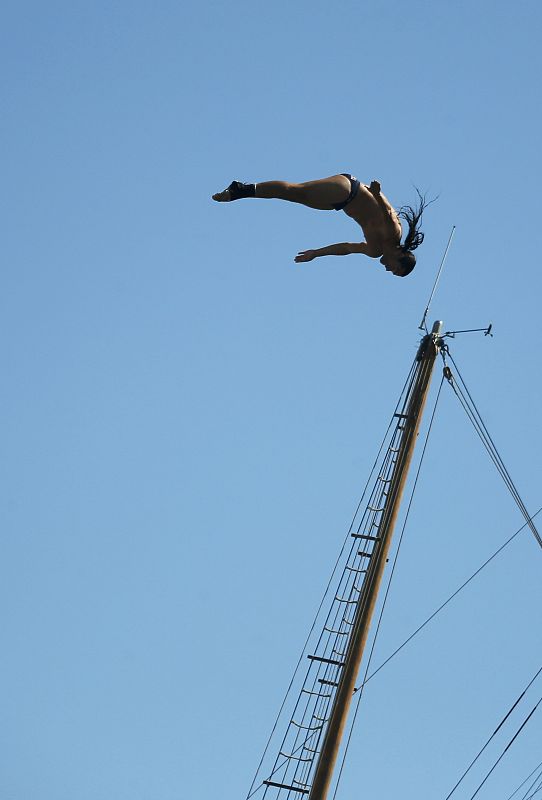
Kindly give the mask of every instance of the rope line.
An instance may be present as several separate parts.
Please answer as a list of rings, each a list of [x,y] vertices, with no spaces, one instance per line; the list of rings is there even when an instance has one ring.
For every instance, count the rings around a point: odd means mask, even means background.
[[[533,522],[513,481],[478,410],[455,361],[448,350],[449,356],[460,380],[461,386],[457,382],[449,369],[447,373],[448,382],[466,413],[493,462],[521,512],[528,523],[538,543],[542,548],[542,538]]]
[[[532,776],[540,770],[540,774],[537,775],[531,785],[526,792],[521,800],[524,800],[531,790],[536,782],[542,777],[542,760],[535,768],[522,782],[506,800],[512,800],[512,799]]]
[[[367,679],[366,682],[370,680],[396,655],[442,610],[503,550],[526,528],[528,523],[526,522],[493,553],[464,583],[451,595],[394,651],[380,665]],[[533,515],[533,519],[542,511],[542,507]]]
[[[542,696],[523,722],[492,767],[488,772],[470,799],[473,800],[498,765],[502,759],[533,715],[542,701]]]
[[[446,800],[450,798],[479,758],[502,727],[526,694],[528,690],[542,671],[542,667],[541,666],[514,703],[475,757],[461,776],[455,785],[445,799]]]
[[[538,792],[542,790],[542,779],[540,779],[537,787],[528,796],[525,800],[532,800],[532,799]]]

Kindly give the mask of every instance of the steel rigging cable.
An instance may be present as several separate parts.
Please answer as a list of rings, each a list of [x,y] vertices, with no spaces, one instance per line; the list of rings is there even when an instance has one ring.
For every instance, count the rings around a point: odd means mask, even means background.
[[[446,345],[441,351],[445,363],[444,374],[480,438],[489,455],[519,508],[529,525],[538,543],[542,548],[542,539],[527,510],[498,451],[463,379],[455,361],[451,355]],[[446,363],[446,355],[449,355],[451,361],[459,378],[460,386],[456,381],[454,375]]]
[[[519,791],[532,777],[536,773],[538,773],[529,787],[526,791],[521,800],[526,800],[526,797],[530,794],[531,790],[534,786],[542,777],[542,762],[540,762],[535,768],[522,782],[514,791],[511,795],[508,796],[507,800],[511,800]]]
[[[506,714],[489,738],[467,768],[445,799],[446,800],[450,798],[479,758],[502,727],[525,695],[528,690],[542,671],[541,666],[528,684]],[[527,719],[516,734],[503,753],[500,758],[501,758],[519,733],[521,729],[532,715],[538,706],[538,702],[537,704]],[[484,780],[485,782],[493,770],[497,766],[498,760]],[[483,784],[482,782],[475,794],[477,793]]]
[[[525,719],[490,770],[488,772],[474,793],[469,800],[474,800],[474,799],[509,749],[533,715],[542,701],[542,696],[537,703]]]

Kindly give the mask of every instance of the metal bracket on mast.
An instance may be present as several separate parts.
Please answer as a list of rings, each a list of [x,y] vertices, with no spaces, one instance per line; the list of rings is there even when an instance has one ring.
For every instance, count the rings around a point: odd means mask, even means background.
[[[455,338],[456,335],[460,334],[476,332],[483,332],[485,336],[493,337],[492,328],[492,323],[488,323],[490,324],[486,328],[470,329],[454,331],[447,331],[441,336],[451,338]]]

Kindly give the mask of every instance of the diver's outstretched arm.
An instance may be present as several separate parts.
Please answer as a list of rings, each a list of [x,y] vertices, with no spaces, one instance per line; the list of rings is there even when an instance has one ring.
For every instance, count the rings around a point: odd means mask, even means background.
[[[358,253],[377,258],[380,253],[373,252],[366,242],[354,243],[344,242],[330,245],[319,249],[300,251],[295,258],[295,263],[300,263],[310,261],[318,257],[332,255],[346,255],[354,253]]]

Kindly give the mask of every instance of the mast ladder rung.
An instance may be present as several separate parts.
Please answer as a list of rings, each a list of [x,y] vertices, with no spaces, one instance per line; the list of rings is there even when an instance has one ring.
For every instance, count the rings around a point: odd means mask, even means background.
[[[329,685],[335,687],[339,686],[338,682],[334,682],[329,680],[320,678],[321,679],[318,679],[319,682],[324,685]]]
[[[317,748],[312,748],[306,747],[304,744],[303,749],[306,751],[311,753],[316,754],[319,752]]]
[[[384,509],[384,507],[380,508],[373,507],[371,506],[367,506],[367,510],[372,512],[379,513],[383,511]]]
[[[351,567],[347,565],[346,568],[348,570],[351,572],[358,573],[364,573],[368,570],[364,569],[362,569]]]
[[[353,533],[350,535],[354,538],[358,538],[373,541],[378,541],[380,537],[375,536],[366,534]]]
[[[294,756],[296,755],[286,753],[282,751],[279,751],[279,756],[282,756],[290,760],[295,760],[301,762],[312,762],[313,758],[304,758],[300,756]]]
[[[317,715],[313,715],[313,719],[324,723],[328,721],[329,719],[330,718],[315,716]]]
[[[313,655],[307,655],[308,659],[315,661],[317,661],[334,665],[341,667],[343,667],[345,662],[337,661],[339,660]]]
[[[332,695],[330,694],[321,694],[321,692],[309,690],[304,688],[302,688],[300,692],[305,693],[311,696],[316,696],[320,698],[321,699],[328,699],[332,697]]]
[[[298,728],[301,729],[311,731],[321,730],[322,726],[322,725],[317,726],[313,727],[304,725],[297,723],[293,718],[289,721]]]
[[[335,598],[336,601],[347,604],[352,604],[357,603],[357,600],[351,600],[346,598],[342,598],[336,595]]]
[[[363,557],[371,558],[373,554],[372,552],[362,551],[358,551],[357,555]],[[365,571],[367,570],[362,570]]]
[[[394,413],[394,415],[393,416],[398,418],[405,419],[409,419],[409,415],[408,414]]]
[[[336,629],[329,628],[326,626],[324,626],[324,631],[332,633],[338,635],[349,635],[349,631],[343,631]]]
[[[262,782],[265,785],[284,789],[290,791],[294,791],[303,794],[309,794],[309,789],[294,786],[283,784],[276,782],[266,780]]]

